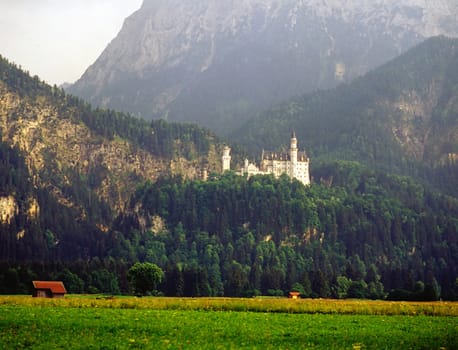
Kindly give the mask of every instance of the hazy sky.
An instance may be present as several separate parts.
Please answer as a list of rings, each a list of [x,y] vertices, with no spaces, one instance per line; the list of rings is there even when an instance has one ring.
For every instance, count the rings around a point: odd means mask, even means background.
[[[52,84],[60,84],[64,82],[73,82],[81,76],[87,67],[93,63],[107,45],[116,35],[122,27],[123,20],[135,11],[140,8],[142,0],[0,0],[0,55],[30,71],[31,75],[37,75],[42,79]]]

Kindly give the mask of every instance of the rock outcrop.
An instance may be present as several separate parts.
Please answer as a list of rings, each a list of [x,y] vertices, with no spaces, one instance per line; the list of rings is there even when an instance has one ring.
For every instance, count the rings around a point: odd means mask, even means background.
[[[35,188],[46,188],[62,205],[79,210],[83,219],[85,215],[85,208],[72,189],[81,185],[89,188],[80,188],[81,193],[91,192],[98,199],[108,204],[114,213],[123,209],[138,184],[148,180],[155,181],[160,175],[180,175],[186,178],[200,178],[203,171],[214,172],[221,168],[219,155],[221,146],[209,141],[208,151],[204,153],[196,150],[192,140],[181,140],[179,132],[171,136],[173,144],[169,146],[169,155],[156,154],[146,147],[142,147],[138,141],[116,135],[112,137],[104,137],[101,132],[93,129],[82,120],[82,113],[96,113],[88,109],[82,109],[67,101],[67,97],[54,98],[45,88],[43,93],[22,94],[0,79],[0,142],[18,150],[23,155],[31,182]],[[14,195],[7,193],[0,193],[6,197],[0,197],[0,222],[10,222],[18,210]],[[40,207],[36,199],[31,199],[29,205],[24,210],[30,218],[39,216]],[[155,131],[145,124],[145,129],[149,134]],[[190,149],[191,156],[182,153],[182,149]],[[125,116],[124,121],[127,127],[129,117]]]

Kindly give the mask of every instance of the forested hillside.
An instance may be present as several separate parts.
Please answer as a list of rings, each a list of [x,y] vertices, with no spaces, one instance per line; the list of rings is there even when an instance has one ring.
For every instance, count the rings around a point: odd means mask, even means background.
[[[441,37],[430,39],[385,65],[348,84],[343,84],[335,89],[301,96],[258,115],[232,136],[251,150],[253,154],[260,154],[261,149],[270,149],[284,143],[293,128],[296,132],[300,146],[305,148],[312,158],[357,160],[375,168],[409,175],[433,184],[447,193],[458,195],[458,72],[458,40]]]
[[[166,275],[157,293],[173,296],[220,296],[284,295],[292,289],[311,297],[415,299],[419,300],[458,299],[458,200],[454,194],[456,142],[456,72],[451,68],[456,56],[455,41],[437,39],[425,44],[433,50],[425,52],[420,48],[406,55],[414,61],[427,60],[437,71],[420,73],[405,62],[405,56],[398,60],[399,68],[393,63],[369,76],[338,89],[300,98],[266,114],[267,122],[260,121],[259,131],[247,127],[244,140],[252,138],[254,151],[259,147],[278,149],[294,127],[302,149],[305,144],[311,159],[312,186],[305,186],[286,177],[255,176],[248,179],[231,173],[219,174],[222,145],[208,132],[191,125],[171,124],[161,121],[148,123],[117,112],[95,109],[55,87],[50,87],[1,58],[0,67],[0,293],[28,293],[33,279],[62,279],[70,292],[130,293],[126,272],[135,262],[150,262],[158,265]],[[399,75],[400,86],[394,88],[390,74]],[[403,96],[418,96],[413,100],[400,100],[399,90]],[[431,186],[426,180],[428,172],[435,175]],[[390,108],[393,99],[401,103],[398,109]],[[199,176],[205,169],[208,174],[206,182]],[[428,83],[429,88],[417,80],[419,75]],[[392,175],[396,171],[417,176]],[[434,105],[425,97],[435,95]],[[432,113],[423,113],[428,105]],[[240,159],[239,150],[233,156]]]
[[[42,264],[20,263],[16,271],[6,270],[4,279],[15,273],[17,285],[25,287],[30,276],[45,276],[64,279],[69,289],[75,291],[127,292],[126,270],[136,261],[154,262],[165,271],[165,281],[158,289],[166,295],[202,296],[207,295],[246,296],[259,294],[282,295],[292,289],[297,289],[305,296],[383,298],[387,296],[417,299],[457,298],[458,216],[458,200],[440,195],[405,178],[373,171],[351,162],[332,162],[315,169],[314,175],[323,178],[323,183],[307,187],[286,177],[255,176],[248,180],[230,173],[206,181],[190,181],[179,178],[164,178],[155,183],[146,183],[138,189],[131,203],[131,211],[120,215],[113,230],[102,236],[85,236],[87,246],[94,248],[78,256],[57,255],[62,248],[58,245],[51,248],[56,258]],[[329,182],[330,174],[334,177],[332,187]]]
[[[61,89],[47,85],[0,56],[0,261],[14,264],[19,261],[56,261],[107,255],[102,252],[98,242],[104,238],[110,229],[113,219],[125,206],[138,183],[167,175],[181,175],[186,178],[200,178],[204,172],[213,172],[220,168],[219,145],[211,133],[192,125],[172,124],[161,121],[146,122],[115,111],[94,109],[82,100],[66,94]]]

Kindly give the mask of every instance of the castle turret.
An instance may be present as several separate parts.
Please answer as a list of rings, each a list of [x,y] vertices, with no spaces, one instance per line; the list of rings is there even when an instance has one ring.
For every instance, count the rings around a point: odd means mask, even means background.
[[[293,131],[291,137],[291,149],[297,149],[297,140],[296,136],[295,131]]]
[[[298,155],[297,140],[294,130],[291,137],[290,152],[290,162],[291,160],[290,169],[290,176],[294,178],[295,176],[296,178],[297,157]]]
[[[222,162],[222,171],[223,173],[226,171],[230,170],[231,157],[230,154],[231,149],[227,146],[226,146],[223,151]]]
[[[244,165],[242,173],[242,175],[247,174],[249,174],[249,160],[246,158],[244,161]]]

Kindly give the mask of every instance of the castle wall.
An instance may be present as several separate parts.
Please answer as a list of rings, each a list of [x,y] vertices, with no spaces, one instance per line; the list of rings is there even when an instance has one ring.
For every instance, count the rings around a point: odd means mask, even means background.
[[[249,163],[247,159],[238,174],[243,176],[247,175],[248,177],[260,174],[272,174],[277,178],[284,174],[286,174],[292,178],[295,178],[305,185],[310,185],[309,164],[309,160],[304,152],[298,152],[297,145],[297,141],[293,133],[291,140],[291,148],[289,153],[263,152],[261,162],[259,167],[252,163]],[[230,160],[229,151],[225,148],[223,155],[223,171],[227,170],[225,164],[228,164],[228,156],[230,165]]]

